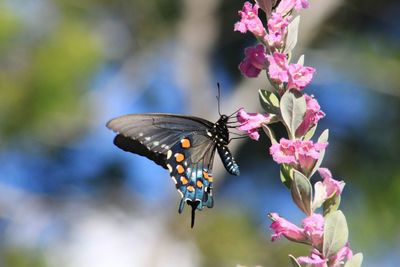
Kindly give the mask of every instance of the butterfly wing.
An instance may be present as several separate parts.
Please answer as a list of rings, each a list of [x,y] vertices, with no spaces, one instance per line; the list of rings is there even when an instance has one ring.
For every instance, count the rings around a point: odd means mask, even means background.
[[[118,133],[114,140],[114,144],[123,150],[146,157],[163,167],[166,168],[165,158],[168,150],[184,136],[190,134],[205,134],[208,128],[214,125],[210,122],[201,118],[178,115],[154,113],[149,113],[145,114],[134,114],[121,116],[111,120],[107,123],[107,127]]]
[[[170,175],[175,184],[177,189],[181,196],[181,201],[179,207],[179,212],[180,214],[183,210],[186,203],[192,207],[192,222],[191,226],[193,227],[194,223],[195,209],[202,210],[204,206],[212,208],[214,203],[212,195],[213,182],[212,171],[213,160],[215,153],[216,143],[206,135],[191,134],[184,137],[170,149],[167,153],[166,165],[170,172]]]
[[[161,166],[169,170],[171,177],[175,184],[177,190],[181,195],[181,201],[179,207],[180,214],[186,203],[192,207],[192,226],[193,228],[195,209],[202,210],[204,206],[211,208],[214,204],[212,194],[213,183],[212,170],[214,156],[218,143],[216,139],[212,138],[208,131],[213,128],[214,124],[206,120],[196,117],[168,114],[151,113],[147,114],[135,114],[122,116],[111,120],[107,123],[107,127],[118,133],[114,140],[114,144],[123,150],[144,156]],[[228,165],[225,161],[223,165]]]

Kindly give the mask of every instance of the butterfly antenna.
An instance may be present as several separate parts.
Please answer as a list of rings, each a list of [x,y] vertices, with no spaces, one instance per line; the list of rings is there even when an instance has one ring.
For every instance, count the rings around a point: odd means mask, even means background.
[[[222,115],[220,109],[220,94],[221,96],[220,87],[220,83],[217,83],[217,87],[218,93],[216,97],[217,98],[218,108],[218,112],[221,117]]]

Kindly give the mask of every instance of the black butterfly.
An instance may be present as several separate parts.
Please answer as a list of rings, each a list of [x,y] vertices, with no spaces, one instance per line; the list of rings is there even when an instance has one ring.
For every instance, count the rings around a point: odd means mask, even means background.
[[[192,220],[191,224],[193,228],[195,209],[202,210],[204,206],[212,208],[214,203],[212,195],[213,183],[212,169],[215,150],[217,150],[227,171],[234,175],[239,175],[239,169],[227,146],[230,141],[228,128],[232,128],[235,126],[229,126],[229,120],[235,113],[230,116],[222,115],[216,123],[197,117],[179,115],[155,113],[135,114],[118,117],[111,120],[107,123],[107,127],[118,133],[114,139],[114,144],[122,150],[134,153],[148,158],[169,171],[176,188],[182,197],[179,207],[179,214],[183,210],[185,203],[192,207]]]

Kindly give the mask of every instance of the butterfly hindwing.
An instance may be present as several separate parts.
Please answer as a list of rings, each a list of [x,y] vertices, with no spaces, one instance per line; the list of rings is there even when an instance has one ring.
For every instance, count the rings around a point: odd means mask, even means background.
[[[205,136],[192,134],[185,136],[168,151],[167,154],[166,165],[170,172],[171,177],[175,184],[178,191],[181,195],[182,199],[179,208],[179,212],[182,212],[185,203],[190,204],[192,208],[200,210],[205,206],[211,208],[213,205],[212,191],[213,183],[213,178],[211,173],[214,154],[215,152],[215,143],[209,138]]]

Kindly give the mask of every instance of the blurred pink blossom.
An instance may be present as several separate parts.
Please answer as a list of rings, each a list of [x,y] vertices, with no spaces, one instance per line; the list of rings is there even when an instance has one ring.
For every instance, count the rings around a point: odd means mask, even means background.
[[[288,74],[288,62],[285,54],[277,52],[274,52],[272,56],[270,55],[267,56],[268,62],[269,60],[268,73],[269,77],[278,84],[280,84],[284,82],[288,82],[289,77]]]
[[[336,267],[340,267],[344,265],[345,260],[346,260],[350,259],[353,255],[353,253],[349,246],[348,242],[344,247],[337,252],[336,255],[335,255],[329,259],[329,266]]]
[[[315,125],[317,124],[319,120],[325,117],[325,113],[322,111],[318,102],[316,99],[306,94],[304,94],[306,102],[306,112],[303,121],[297,129],[296,132],[296,136],[301,136],[305,135],[308,131],[310,129]]]
[[[290,21],[290,17],[283,17],[281,13],[274,12],[269,19],[267,24],[268,26],[268,34],[263,38],[270,47],[281,48],[284,43],[287,31],[287,25],[288,27]]]
[[[327,267],[326,261],[327,263],[327,261],[323,256],[317,249],[313,249],[310,254],[309,256],[302,256],[297,258],[297,261],[301,264],[308,264],[314,267]]]
[[[309,4],[308,0],[282,0],[279,4],[276,9],[276,12],[283,14],[281,15],[285,15],[288,13],[293,9],[297,10],[295,11],[300,11],[301,9],[305,9],[309,7]]]
[[[323,179],[323,184],[325,188],[327,195],[328,198],[333,196],[334,195],[339,196],[342,192],[345,185],[346,184],[342,181],[338,181],[332,178],[332,175],[328,168],[319,168],[318,171],[320,175]]]
[[[276,213],[272,213],[269,215],[271,220],[273,221],[271,225],[270,224],[270,229],[274,232],[272,235],[271,240],[274,241],[282,236],[282,235],[286,237],[287,239],[298,242],[305,242],[307,239],[303,232],[303,230],[292,223],[281,217]]]
[[[262,127],[262,124],[271,122],[270,121],[270,117],[268,114],[252,113],[246,113],[242,107],[238,112],[237,114],[237,118],[240,123],[239,130],[246,131],[250,138],[254,140],[258,140],[259,138],[259,134],[257,130],[258,128]]]
[[[288,68],[289,77],[288,82],[288,89],[295,88],[293,89],[301,90],[308,85],[311,81],[312,80],[315,69],[311,67],[304,67],[303,65],[294,63],[296,64],[290,64]]]
[[[257,3],[253,6],[250,2],[245,2],[243,7],[241,11],[238,12],[241,17],[241,20],[234,25],[234,31],[238,31],[242,33],[244,33],[248,31],[252,32],[255,36],[259,37],[263,37],[267,33],[266,32],[262,23],[262,22],[258,16],[258,11],[259,7]]]
[[[258,45],[253,47],[249,47],[245,49],[245,59],[240,63],[239,68],[242,74],[247,77],[257,77],[261,71],[262,69],[266,69],[267,64],[267,55],[265,52],[265,48],[263,45],[259,44]]]

